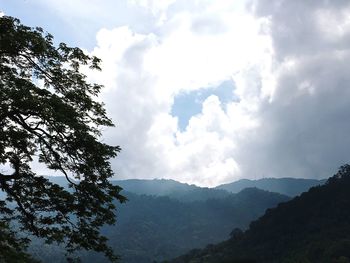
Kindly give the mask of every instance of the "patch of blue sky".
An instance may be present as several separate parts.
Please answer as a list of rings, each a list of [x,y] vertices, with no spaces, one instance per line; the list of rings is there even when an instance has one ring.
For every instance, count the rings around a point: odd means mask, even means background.
[[[209,96],[213,95],[217,96],[223,105],[236,99],[234,95],[234,82],[231,80],[227,80],[216,86],[208,87],[193,91],[185,93],[180,94],[175,97],[171,112],[172,116],[178,116],[178,124],[181,131],[185,130],[191,117],[201,113],[202,109],[202,104]]]
[[[85,1],[57,1],[36,1],[14,0],[8,1],[4,0],[0,0],[0,11],[6,15],[15,17],[21,20],[22,24],[33,27],[42,27],[45,32],[51,33],[54,37],[54,44],[65,43],[69,46],[77,46],[91,51],[97,45],[96,38],[96,34],[101,28],[105,28],[109,29],[127,25],[130,28],[135,32],[147,34],[155,29],[153,23],[156,18],[147,13],[146,9],[138,7],[137,5],[131,5],[126,1],[104,0],[103,4],[97,5],[98,1],[86,1],[85,5],[81,4]]]
[[[54,11],[46,8],[44,13],[42,9],[41,10],[39,3],[30,3],[27,1],[21,1],[15,0],[13,1],[5,1],[1,6],[1,11],[5,13],[5,15],[12,16],[19,19],[25,25],[33,27],[43,27],[44,31],[53,34],[54,36],[55,43],[64,42],[72,42],[73,38],[67,37],[67,33],[71,32],[64,26],[64,21],[57,16]],[[22,5],[22,8],[18,8],[18,5]],[[46,21],[45,25],[42,21]]]

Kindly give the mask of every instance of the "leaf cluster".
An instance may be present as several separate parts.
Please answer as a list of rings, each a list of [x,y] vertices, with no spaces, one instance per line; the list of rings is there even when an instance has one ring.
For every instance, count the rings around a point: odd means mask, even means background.
[[[109,160],[115,157],[120,150],[120,146],[111,146],[100,141],[101,126],[113,126],[112,121],[107,117],[104,105],[95,99],[103,86],[87,82],[87,77],[81,72],[83,67],[88,67],[93,70],[100,70],[98,57],[86,55],[81,49],[69,47],[63,42],[56,47],[53,43],[53,36],[44,32],[41,28],[31,28],[21,24],[19,20],[11,17],[3,16],[0,20],[0,164],[12,166],[12,173],[0,171],[0,189],[8,196],[0,204],[0,223],[12,221],[19,224],[19,228],[44,239],[48,242],[59,242],[65,244],[69,252],[80,248],[104,252],[110,260],[117,259],[107,244],[107,239],[99,234],[100,227],[104,224],[113,224],[115,220],[115,207],[113,200],[126,201],[120,193],[121,187],[112,185],[108,180],[114,175]],[[59,172],[65,176],[70,188],[68,191],[32,171],[31,164],[35,159],[54,171]]]

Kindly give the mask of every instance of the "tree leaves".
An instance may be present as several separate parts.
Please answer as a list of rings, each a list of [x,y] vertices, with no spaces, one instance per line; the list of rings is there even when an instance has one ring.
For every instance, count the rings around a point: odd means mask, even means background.
[[[98,233],[103,224],[113,224],[115,220],[115,210],[114,199],[122,202],[126,200],[120,193],[121,188],[113,185],[107,180],[114,175],[108,159],[115,157],[120,150],[120,146],[110,146],[100,141],[100,126],[113,126],[112,122],[107,116],[103,105],[95,100],[101,89],[102,85],[87,83],[85,75],[79,71],[82,65],[99,70],[100,59],[86,55],[80,48],[72,48],[61,42],[57,48],[53,44],[53,36],[45,33],[41,28],[32,28],[22,25],[19,20],[11,17],[3,16],[0,20],[0,163],[12,165],[13,173],[0,173],[0,187],[7,195],[5,207],[15,207],[10,220],[19,224],[21,229],[52,242],[65,243],[69,252],[82,248],[104,252],[111,261],[117,259],[107,245],[107,240]],[[35,157],[49,168],[64,174],[72,190],[68,191],[37,174],[31,168],[30,164]],[[5,222],[2,210],[0,223]]]

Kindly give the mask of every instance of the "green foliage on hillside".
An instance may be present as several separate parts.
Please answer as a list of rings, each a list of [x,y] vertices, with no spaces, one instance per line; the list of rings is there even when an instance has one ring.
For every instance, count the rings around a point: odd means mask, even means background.
[[[143,263],[163,260],[180,255],[193,248],[203,247],[209,243],[219,242],[228,238],[231,229],[237,227],[245,229],[251,221],[262,215],[267,208],[273,207],[281,202],[289,200],[288,197],[256,189],[248,189],[238,194],[228,194],[226,198],[210,199],[211,193],[203,201],[183,202],[173,198],[142,195],[138,195],[130,193],[123,193],[130,201],[119,207],[118,220],[116,226],[110,226],[103,228],[103,232],[110,240],[109,244],[122,256],[122,262],[133,263]],[[59,250],[54,251],[47,248],[47,256],[36,248],[36,255],[41,254],[43,261],[58,262],[51,259],[59,260]],[[104,262],[102,258],[90,253],[82,256],[83,262]]]
[[[239,238],[232,238],[215,246],[211,246],[203,250],[196,250],[189,253],[172,261],[177,263],[184,262],[188,263],[245,262],[274,263],[315,263],[350,262],[350,165],[343,165],[335,176],[331,177],[325,185],[312,188],[308,191],[288,202],[280,204],[276,208],[267,210],[264,216],[252,223],[247,231]]]

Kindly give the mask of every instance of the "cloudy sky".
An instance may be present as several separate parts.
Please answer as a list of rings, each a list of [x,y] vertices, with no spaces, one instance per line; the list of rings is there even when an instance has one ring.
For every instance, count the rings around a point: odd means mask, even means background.
[[[204,186],[213,186],[243,178],[284,177],[324,178],[333,174],[341,164],[350,161],[350,0],[249,0],[245,1],[231,0],[119,0],[0,0],[0,7],[3,13],[20,18],[24,24],[42,27],[55,36],[56,42],[65,42],[72,46],[78,46],[102,59],[103,72],[99,73],[89,73],[90,80],[104,84],[105,88],[101,97],[117,127],[105,130],[104,139],[107,143],[120,145],[123,150],[119,157],[111,161],[118,179],[135,178],[168,178]]]

